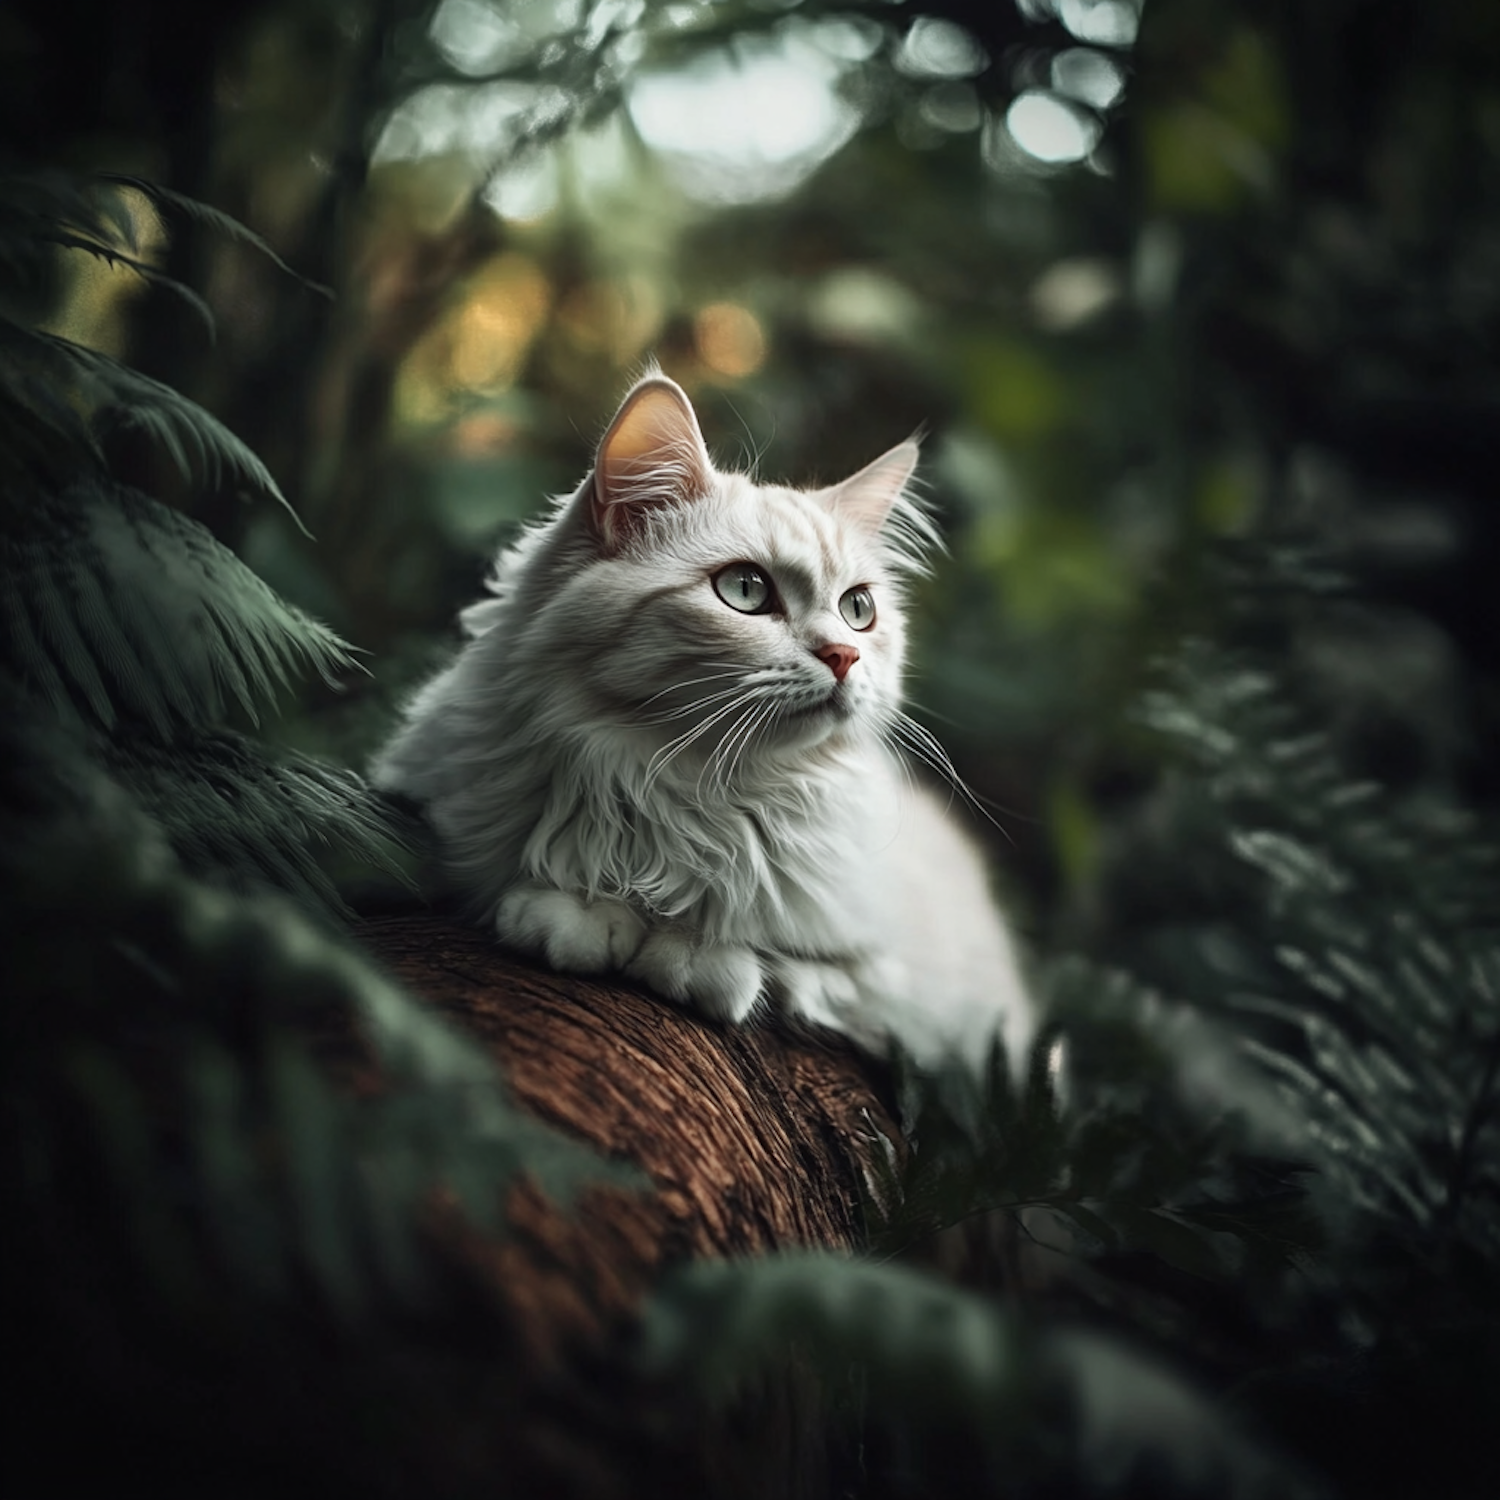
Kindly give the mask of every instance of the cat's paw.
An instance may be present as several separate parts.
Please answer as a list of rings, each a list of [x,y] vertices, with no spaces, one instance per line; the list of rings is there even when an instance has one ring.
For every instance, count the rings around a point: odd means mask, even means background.
[[[640,917],[625,903],[606,898],[590,902],[570,893],[542,886],[524,885],[512,889],[500,900],[494,925],[503,942],[543,958],[554,970],[582,974],[597,974],[623,969],[639,948],[646,929]]]
[[[754,951],[738,946],[707,943],[691,934],[667,927],[649,933],[625,971],[665,997],[695,1008],[716,1019],[739,1023],[746,1019],[756,1005],[765,979],[761,963]]]
[[[862,964],[849,965],[779,955],[772,960],[772,978],[788,1014],[811,1024],[832,1029],[873,1050],[879,1050],[886,1040],[884,1031],[871,1017],[868,990],[861,978]]]

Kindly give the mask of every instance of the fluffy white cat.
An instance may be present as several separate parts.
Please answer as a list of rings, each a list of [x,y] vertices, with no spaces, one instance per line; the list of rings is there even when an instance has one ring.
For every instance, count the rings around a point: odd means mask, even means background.
[[[378,785],[419,800],[438,833],[451,884],[503,941],[569,973],[623,972],[671,1000],[737,1023],[768,1002],[880,1052],[893,1039],[928,1066],[954,1054],[978,1063],[1000,1034],[1015,1065],[1026,1056],[1036,1019],[978,852],[933,796],[913,783],[900,758],[903,743],[928,761],[943,753],[899,708],[906,633],[900,588],[936,537],[907,488],[919,456],[914,442],[902,443],[839,485],[805,492],[714,468],[689,399],[675,383],[653,371],[628,392],[581,487],[497,558],[485,598],[460,616],[468,640],[453,663],[418,691],[372,772]]]

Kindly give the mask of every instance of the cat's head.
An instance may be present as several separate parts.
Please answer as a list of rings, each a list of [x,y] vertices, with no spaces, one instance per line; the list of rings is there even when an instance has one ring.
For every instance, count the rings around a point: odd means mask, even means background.
[[[900,585],[904,576],[922,569],[922,551],[935,540],[930,524],[907,490],[919,455],[915,442],[903,442],[840,484],[808,491],[755,483],[750,477],[714,468],[689,399],[673,381],[653,372],[630,390],[599,446],[594,471],[557,520],[572,540],[554,553],[545,597],[538,600],[556,671],[585,692],[587,709],[657,756],[729,776],[736,768],[886,729],[898,706],[906,640]]]

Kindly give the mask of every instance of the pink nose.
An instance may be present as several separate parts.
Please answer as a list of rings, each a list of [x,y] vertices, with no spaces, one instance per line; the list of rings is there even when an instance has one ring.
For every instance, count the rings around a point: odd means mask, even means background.
[[[851,645],[838,643],[827,643],[816,650],[814,654],[829,667],[838,682],[842,682],[850,669],[860,656],[858,649]]]

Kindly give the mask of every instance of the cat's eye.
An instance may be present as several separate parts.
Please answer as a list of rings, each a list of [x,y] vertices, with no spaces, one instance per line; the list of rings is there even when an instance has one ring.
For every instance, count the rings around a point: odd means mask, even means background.
[[[742,562],[729,565],[713,576],[713,586],[719,597],[732,608],[747,614],[759,613],[767,609],[773,598],[772,586],[768,577],[761,569],[752,564]]]
[[[860,585],[846,591],[839,600],[840,613],[847,624],[857,630],[867,631],[874,625],[876,617],[875,603],[870,588]]]

